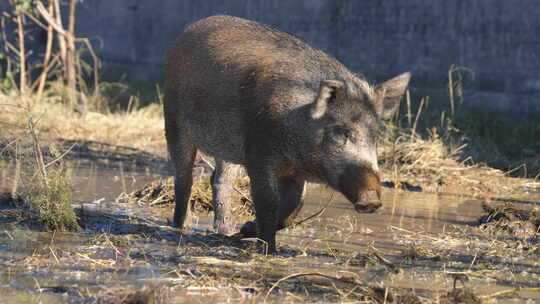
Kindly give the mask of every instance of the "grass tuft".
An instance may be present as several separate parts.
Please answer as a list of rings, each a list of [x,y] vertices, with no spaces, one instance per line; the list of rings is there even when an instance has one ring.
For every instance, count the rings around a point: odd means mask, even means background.
[[[9,109],[16,113],[16,119],[26,123],[13,133],[14,137],[4,149],[8,158],[15,162],[16,171],[13,186],[10,195],[12,203],[17,203],[23,217],[22,221],[32,224],[36,223],[43,229],[49,231],[76,231],[80,230],[78,219],[71,205],[72,194],[70,173],[63,160],[64,157],[73,147],[62,153],[51,143],[44,149],[39,137],[40,131],[38,127],[39,119],[35,119],[33,109],[23,98],[18,99],[19,105],[13,104]]]
[[[40,223],[43,228],[48,231],[79,231],[80,227],[78,223],[78,218],[70,204],[72,197],[71,180],[69,171],[65,165],[61,164],[47,171],[47,178],[45,179],[36,174],[34,178],[30,180],[23,190],[23,198],[32,215],[33,219]]]

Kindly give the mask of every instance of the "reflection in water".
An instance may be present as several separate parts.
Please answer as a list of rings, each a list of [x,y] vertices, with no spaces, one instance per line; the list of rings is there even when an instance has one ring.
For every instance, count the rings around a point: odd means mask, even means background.
[[[114,201],[120,193],[133,191],[138,189],[147,183],[158,179],[162,175],[148,171],[133,171],[125,170],[123,165],[120,162],[117,170],[109,169],[105,170],[92,165],[90,168],[74,168],[72,176],[72,180],[74,192],[74,196],[77,201],[92,201],[102,199],[109,201]]]
[[[305,237],[312,238],[316,242],[322,242],[339,243],[351,249],[365,248],[368,243],[375,242],[383,248],[394,249],[398,243],[389,238],[390,229],[395,228],[409,231],[427,233],[443,233],[448,225],[468,225],[475,224],[482,212],[481,201],[431,194],[386,190],[383,194],[383,207],[374,214],[357,214],[351,204],[342,196],[321,186],[313,185],[308,191],[305,201],[305,207],[300,217],[305,217],[328,205],[323,215],[308,226],[309,234]],[[303,231],[296,229],[288,231],[287,236],[281,234],[284,241],[294,236],[295,241],[302,237]],[[334,201],[328,203],[332,196]],[[345,232],[347,236],[342,236]]]

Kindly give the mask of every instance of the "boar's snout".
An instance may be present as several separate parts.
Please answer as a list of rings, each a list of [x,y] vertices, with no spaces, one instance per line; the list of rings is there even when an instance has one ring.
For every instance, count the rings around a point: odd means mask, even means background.
[[[354,205],[356,211],[360,213],[372,213],[382,206],[381,199],[380,177],[378,173],[370,168],[361,167],[359,168],[353,168],[347,169],[345,173],[340,178],[338,190]]]

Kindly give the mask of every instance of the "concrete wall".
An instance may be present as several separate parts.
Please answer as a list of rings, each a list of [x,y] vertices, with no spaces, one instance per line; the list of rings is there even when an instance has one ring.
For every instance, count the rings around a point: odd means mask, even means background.
[[[413,87],[442,87],[446,84],[448,68],[452,65],[467,68],[466,79],[468,89],[466,101],[526,114],[540,109],[540,0],[284,0],[86,0],[79,5],[77,29],[78,35],[92,38],[109,74],[126,73],[130,79],[149,80],[160,80],[164,53],[184,26],[206,16],[217,14],[226,14],[252,19],[295,34],[337,57],[352,70],[363,74],[370,80],[381,80],[405,71],[413,71]]]

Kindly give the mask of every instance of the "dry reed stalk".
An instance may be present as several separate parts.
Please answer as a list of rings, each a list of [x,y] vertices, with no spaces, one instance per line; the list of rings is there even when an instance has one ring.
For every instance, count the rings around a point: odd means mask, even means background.
[[[41,175],[46,187],[48,187],[48,179],[47,175],[46,166],[41,148],[38,136],[35,127],[34,121],[31,113],[27,110],[28,124],[28,131],[31,137],[34,149],[34,153],[37,167],[38,171]]]
[[[26,91],[27,85],[27,81],[26,76],[27,78],[26,59],[25,40],[25,36],[24,23],[23,16],[21,12],[16,12],[16,20],[18,31],[17,29],[18,35],[18,40],[19,44],[18,49],[20,76],[19,90],[23,95]]]
[[[407,115],[408,125],[410,129],[412,125],[412,117],[411,102],[410,93],[408,89],[406,92],[406,97],[407,111]]]
[[[41,100],[45,86],[45,85],[49,70],[49,64],[52,51],[53,37],[53,28],[51,24],[48,24],[46,29],[47,33],[47,40],[46,44],[45,53],[42,66],[43,70],[39,78],[39,84],[37,90],[37,100]],[[49,2],[48,13],[52,15],[54,11],[54,7],[52,2],[53,1]]]
[[[66,40],[67,40],[66,47],[66,74],[68,89],[69,101],[73,107],[77,104],[77,90],[76,67],[76,53],[74,32],[75,20],[76,0],[69,0],[68,21],[68,26]],[[83,105],[84,112],[85,114],[85,105]]]
[[[15,169],[12,187],[11,190],[11,195],[12,197],[16,197],[19,183],[21,176],[21,162],[18,156],[18,152],[16,150],[15,165]]]
[[[7,13],[3,12],[5,13],[0,15],[0,27],[1,41],[3,41],[3,53],[8,54],[10,50],[8,46],[8,42],[6,30],[6,20],[8,16]],[[11,73],[12,69],[11,65],[12,65],[11,59],[10,56],[6,56],[6,74]],[[14,82],[12,78],[13,77],[9,77],[12,85],[15,86]]]
[[[44,6],[41,1],[37,1],[37,8],[45,19],[46,19],[50,25],[54,27],[57,32],[61,34],[61,35],[56,35],[57,40],[60,51],[60,57],[62,61],[62,68],[66,74],[66,56],[67,50],[66,43],[66,39],[65,35],[62,35],[63,32],[62,16],[60,6],[60,0],[49,0],[53,2],[54,8],[54,16],[50,20],[45,17],[49,14],[43,14],[43,11],[45,11]],[[39,8],[42,6],[43,10]]]
[[[453,74],[455,70],[455,67],[452,65],[448,71],[448,84],[449,94],[449,98],[451,109],[451,118],[454,119],[455,113],[454,93],[454,87]]]
[[[540,292],[540,287],[516,287],[518,288],[513,288],[500,291],[491,294],[485,295],[480,296],[481,299],[486,299],[493,298],[498,296],[507,295],[512,293],[523,292]]]
[[[426,98],[422,98],[421,101],[420,106],[419,106],[411,132],[413,137],[416,135],[416,130],[420,115],[421,115],[423,108],[425,101],[426,103],[427,98],[426,96]]]
[[[331,282],[337,280],[338,280],[338,278],[320,273],[311,272],[307,273],[306,272],[302,273],[296,273],[288,275],[280,279],[273,284],[266,294],[264,298],[264,302],[266,302],[269,296],[275,288],[279,286],[279,284],[287,280],[300,277],[307,276],[316,276],[324,278],[330,280]]]

